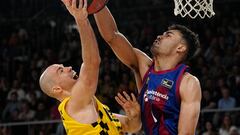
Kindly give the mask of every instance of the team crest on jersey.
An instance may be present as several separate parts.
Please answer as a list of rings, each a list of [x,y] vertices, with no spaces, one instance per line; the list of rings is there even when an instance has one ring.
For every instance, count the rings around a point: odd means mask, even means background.
[[[169,89],[171,89],[174,83],[173,81],[165,78],[163,80],[162,78],[161,85]]]

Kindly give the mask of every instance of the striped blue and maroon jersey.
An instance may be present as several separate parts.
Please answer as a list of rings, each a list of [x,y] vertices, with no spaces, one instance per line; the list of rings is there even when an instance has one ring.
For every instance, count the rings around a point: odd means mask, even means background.
[[[140,105],[141,105],[142,121],[144,130],[147,135],[178,135],[178,124],[180,109],[180,104],[181,100],[179,94],[179,90],[180,82],[182,78],[183,74],[189,70],[187,65],[181,64],[172,69],[163,71],[154,71],[154,65],[151,66],[145,75],[142,89],[139,97]]]

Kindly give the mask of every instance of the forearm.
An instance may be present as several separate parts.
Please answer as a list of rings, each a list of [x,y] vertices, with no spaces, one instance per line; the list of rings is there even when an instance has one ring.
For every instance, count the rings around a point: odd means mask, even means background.
[[[122,127],[122,129],[125,133],[126,132],[134,133],[140,130],[142,125],[140,116],[130,119],[126,116],[125,115],[115,114],[113,115],[118,118],[121,123]]]
[[[83,61],[86,66],[95,66],[96,64],[99,65],[100,61],[100,57],[98,49],[97,42],[94,32],[88,19],[84,20],[80,20],[75,18],[78,28],[80,35],[82,50],[82,57]]]
[[[111,13],[107,7],[104,8],[99,12],[95,14],[94,15],[98,28],[100,32],[100,33],[104,39],[105,41],[109,43],[115,37],[117,32],[118,32],[118,29],[115,21]]]
[[[98,26],[98,28],[101,34],[104,39],[108,44],[111,48],[122,63],[123,63],[130,68],[136,70],[138,70],[138,60],[131,44],[124,35],[119,32],[117,26],[113,17],[107,7],[106,7],[99,12],[95,14],[94,15],[96,21]]]

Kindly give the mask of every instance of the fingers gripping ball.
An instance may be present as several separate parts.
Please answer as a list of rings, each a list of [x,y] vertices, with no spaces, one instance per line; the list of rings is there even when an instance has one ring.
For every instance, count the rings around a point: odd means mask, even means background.
[[[87,0],[88,2],[88,9],[87,7],[88,14],[92,14],[96,13],[102,9],[102,7],[103,9],[106,4],[107,4],[108,0]]]

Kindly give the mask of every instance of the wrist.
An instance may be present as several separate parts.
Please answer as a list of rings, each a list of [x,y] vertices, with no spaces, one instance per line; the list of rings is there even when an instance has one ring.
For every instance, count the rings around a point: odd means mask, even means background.
[[[76,23],[81,25],[88,24],[88,18],[83,19],[81,18],[82,19],[75,17],[75,19]]]
[[[81,22],[79,21],[83,22],[88,20],[88,17],[84,17],[76,15],[77,16],[73,16],[76,22]]]
[[[141,117],[142,116],[138,115],[133,117],[128,117],[128,118],[129,121],[138,122],[136,123],[141,122]]]
[[[136,118],[134,118],[130,120],[129,118],[128,125],[130,127],[128,132],[135,133],[139,131],[139,129],[140,131],[142,127],[142,123],[140,118],[134,117]]]

